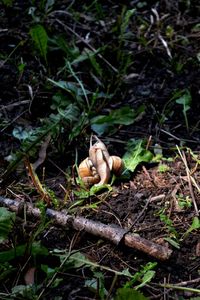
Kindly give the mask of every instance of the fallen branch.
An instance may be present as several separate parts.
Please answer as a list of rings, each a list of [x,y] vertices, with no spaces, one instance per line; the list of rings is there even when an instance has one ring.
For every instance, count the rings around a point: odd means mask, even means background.
[[[59,212],[52,209],[47,208],[46,213],[47,216],[55,221],[55,223],[59,225],[64,227],[69,226],[74,229],[80,231],[84,230],[89,233],[106,239],[112,242],[117,245],[120,243],[143,252],[157,259],[162,260],[168,260],[172,253],[172,250],[148,240],[143,238],[136,234],[130,233],[125,233],[128,231],[118,226],[107,225],[100,222],[87,219],[83,217],[69,215],[63,212]],[[18,214],[22,211],[26,210],[27,215],[37,217],[35,218],[40,218],[41,216],[40,210],[38,208],[34,208],[31,204],[14,200],[0,196],[0,205],[5,206]]]

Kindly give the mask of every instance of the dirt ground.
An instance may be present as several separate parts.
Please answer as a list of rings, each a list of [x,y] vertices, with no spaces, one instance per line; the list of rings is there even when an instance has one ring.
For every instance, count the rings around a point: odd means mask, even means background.
[[[159,145],[165,158],[159,162],[139,165],[129,179],[120,179],[115,182],[111,192],[103,191],[84,200],[73,191],[80,192],[80,188],[75,179],[77,175],[75,166],[77,152],[79,161],[87,156],[90,136],[92,131],[89,125],[76,137],[70,142],[65,142],[65,136],[61,133],[56,141],[48,146],[46,160],[38,170],[38,176],[59,200],[58,209],[63,209],[76,216],[83,216],[92,220],[128,229],[146,239],[173,250],[171,257],[166,261],[160,261],[140,251],[121,245],[117,246],[106,240],[91,235],[83,231],[64,229],[51,224],[37,238],[50,250],[57,249],[64,250],[68,249],[80,251],[91,261],[118,271],[128,269],[133,274],[149,262],[157,262],[155,277],[140,290],[149,299],[198,299],[196,292],[161,287],[162,284],[172,284],[200,290],[200,237],[198,229],[185,234],[190,227],[200,207],[199,180],[199,169],[200,131],[199,126],[200,96],[200,72],[199,68],[200,40],[200,6],[198,1],[151,1],[146,2],[134,1],[101,1],[101,10],[91,5],[94,1],[56,1],[52,9],[42,19],[51,37],[58,33],[63,34],[68,41],[72,41],[78,48],[83,49],[85,45],[82,40],[65,28],[64,24],[71,28],[83,38],[89,33],[89,43],[96,49],[108,45],[102,56],[107,59],[101,63],[105,70],[105,83],[102,78],[98,85],[114,95],[114,100],[106,103],[100,100],[93,115],[104,114],[111,109],[119,108],[125,104],[134,109],[145,104],[145,110],[131,126],[117,125],[115,131],[101,136],[103,142],[108,146],[109,152],[115,155],[124,156],[127,141],[131,138],[149,140],[149,150],[154,151],[155,145]],[[36,8],[35,17],[42,18],[42,13],[37,1],[15,1],[11,7],[0,4],[1,29],[0,34],[0,173],[4,175],[9,165],[8,159],[11,154],[20,149],[20,142],[12,133],[17,126],[25,127],[29,130],[40,125],[41,120],[48,117],[51,111],[52,96],[57,92],[57,88],[49,88],[47,78],[58,80],[60,71],[64,64],[64,58],[56,48],[48,53],[48,65],[45,66],[30,40],[30,28],[35,19],[31,16],[31,6]],[[59,278],[65,279],[45,292],[42,299],[102,299],[97,293],[85,286],[85,280],[92,277],[92,271],[83,267],[59,273]],[[17,166],[1,183],[0,196],[22,200],[35,204],[40,197],[29,179],[22,160]],[[131,54],[132,60],[124,75],[122,69],[117,75],[109,67],[107,62],[119,70],[121,65],[118,58],[120,45],[116,28],[122,17],[123,6],[129,9],[137,8],[136,17],[131,19],[126,42],[122,42],[125,56]],[[19,217],[14,232],[17,244],[26,241],[32,231],[38,226],[38,222],[29,218],[25,228]],[[127,279],[119,275],[113,285],[113,274],[109,271],[104,271],[105,288],[111,293],[106,299],[112,299],[117,289],[126,283]],[[189,91],[192,98],[187,114],[188,129],[181,105],[173,101],[175,93],[181,91]],[[15,284],[23,284],[23,271],[21,277],[14,274],[4,282],[0,281],[0,293],[9,292]],[[98,84],[98,79],[92,81],[87,63],[83,62],[79,70],[83,81],[90,88]],[[186,168],[176,149],[176,144],[184,151],[191,177],[187,173]],[[47,262],[51,267],[59,266],[53,255]],[[38,271],[37,280],[40,283],[44,275]],[[171,38],[166,34],[166,29],[174,31]],[[1,251],[9,248],[11,244],[1,246]],[[142,40],[142,30],[146,30],[145,35],[146,41]],[[23,71],[18,71],[21,63],[25,64]],[[13,265],[18,268],[21,262],[14,261]],[[168,42],[168,46],[162,41],[163,36]],[[62,73],[66,80],[71,78]],[[197,207],[195,210],[194,199]]]

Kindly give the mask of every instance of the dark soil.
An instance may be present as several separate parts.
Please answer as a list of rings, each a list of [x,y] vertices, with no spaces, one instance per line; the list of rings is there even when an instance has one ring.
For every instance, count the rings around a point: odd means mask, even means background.
[[[172,249],[173,253],[168,261],[161,262],[143,253],[122,245],[116,246],[107,241],[85,233],[49,225],[37,238],[49,249],[76,250],[86,255],[91,261],[118,271],[128,268],[132,275],[149,262],[157,262],[155,278],[140,290],[150,299],[190,299],[198,295],[188,291],[164,288],[159,285],[167,283],[200,289],[200,241],[199,230],[195,230],[185,235],[197,213],[192,202],[192,196],[196,201],[197,207],[200,208],[199,183],[199,163],[195,164],[194,156],[185,148],[191,148],[198,157],[200,138],[199,117],[200,107],[200,71],[199,67],[200,41],[200,8],[199,1],[101,1],[61,1],[56,1],[50,11],[45,13],[40,1],[21,1],[17,0],[10,7],[0,3],[1,31],[0,62],[0,171],[4,175],[8,167],[9,155],[20,149],[20,142],[13,134],[13,130],[20,126],[29,130],[37,128],[52,112],[51,105],[53,96],[59,89],[50,87],[46,79],[73,81],[73,77],[62,70],[70,54],[50,43],[47,57],[48,65],[41,57],[31,41],[29,32],[36,18],[44,25],[50,38],[61,36],[68,41],[69,47],[76,46],[81,52],[86,46],[85,40],[95,49],[105,48],[102,52],[105,60],[97,59],[103,71],[103,77],[92,76],[88,59],[74,68],[88,90],[95,91],[99,89],[108,94],[113,94],[112,100],[100,99],[94,107],[93,115],[104,114],[111,110],[127,105],[135,110],[143,104],[146,110],[131,126],[116,126],[114,131],[106,133],[101,137],[108,147],[110,153],[122,156],[125,152],[125,145],[130,138],[149,140],[149,148],[152,152],[157,144],[162,149],[164,157],[173,159],[159,162],[168,166],[167,170],[161,173],[159,163],[147,164],[138,167],[129,180],[118,180],[114,184],[112,193],[104,192],[84,200],[78,205],[79,198],[73,191],[81,191],[75,179],[77,175],[75,170],[76,150],[79,160],[88,156],[89,138],[92,132],[89,123],[72,141],[67,142],[68,129],[60,133],[48,147],[46,160],[38,170],[38,176],[55,194],[59,201],[57,208],[68,210],[70,214],[80,215],[107,224],[114,224],[138,234],[142,237]],[[64,281],[46,289],[41,299],[100,299],[99,294],[85,286],[85,281],[93,276],[92,270],[82,267],[58,274]],[[2,177],[0,195],[14,199],[24,200],[35,204],[40,198],[28,177],[22,160],[6,178]],[[11,238],[17,245],[27,241],[40,223],[30,218],[24,227],[24,222],[19,218],[16,222]],[[105,287],[110,293],[109,299],[115,295],[117,289],[127,282],[127,278],[119,275],[113,285],[113,273],[104,270]],[[9,294],[14,285],[24,284],[24,269],[20,274],[16,273],[0,282],[0,292]],[[120,45],[119,36],[122,13],[124,8],[129,9],[137,8],[135,14],[131,19],[126,32],[126,40]],[[187,128],[182,106],[176,102],[175,93],[189,91],[192,99],[187,115],[189,127]],[[191,187],[183,161],[177,156],[176,145],[185,150],[188,166],[197,185]],[[31,260],[30,265],[46,264],[51,267],[58,267],[59,263],[53,256],[47,259],[42,257],[36,262]],[[45,274],[37,270],[37,284],[44,283]],[[19,261],[14,261],[13,266],[20,269],[25,263],[25,257]],[[131,61],[126,68],[120,63],[130,55]],[[0,246],[2,251],[14,246],[9,242]],[[174,246],[164,238],[179,241],[178,248]],[[167,27],[174,32],[170,39],[166,33]],[[162,42],[162,38],[167,41],[170,54]],[[80,37],[72,34],[65,25],[77,33]],[[185,203],[184,208],[179,206],[178,199]],[[19,71],[19,64],[25,64],[23,71]],[[31,17],[31,6],[35,10],[34,17]],[[109,66],[107,62],[117,69],[117,73]],[[30,161],[36,160],[35,153]]]

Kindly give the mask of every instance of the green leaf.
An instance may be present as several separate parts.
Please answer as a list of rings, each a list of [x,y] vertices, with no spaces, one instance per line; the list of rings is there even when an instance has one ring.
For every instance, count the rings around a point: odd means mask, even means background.
[[[7,262],[11,260],[24,255],[25,251],[30,250],[31,254],[34,256],[40,255],[44,255],[46,256],[48,255],[48,251],[47,248],[41,245],[40,242],[34,242],[30,248],[28,248],[28,245],[20,245],[14,248],[7,251],[0,252],[0,263],[5,262]]]
[[[186,232],[184,235],[185,238],[190,232],[191,232],[196,229],[199,229],[200,227],[200,219],[197,217],[195,217],[194,216],[193,221],[190,227]]]
[[[3,242],[6,238],[7,240],[8,235],[12,228],[14,220],[15,220],[15,213],[8,211],[6,208],[2,207],[0,209],[0,242]]]
[[[42,25],[38,24],[39,25],[36,25],[30,29],[30,33],[31,37],[34,42],[36,47],[40,52],[40,54],[45,60],[47,63],[47,48],[48,36],[45,29]]]
[[[155,273],[155,271],[149,273],[149,271],[152,271],[157,265],[157,263],[155,262],[149,262],[145,265],[140,267],[142,268],[141,269],[133,275],[130,281],[126,282],[126,285],[125,283],[124,288],[129,288],[133,286],[134,283],[138,281],[141,282],[142,287],[147,281],[148,279],[148,282],[152,279]],[[140,285],[136,287],[138,288],[141,287]]]
[[[102,184],[104,185],[95,186],[95,185],[90,188],[90,196],[92,196],[101,191],[107,189],[109,193],[110,192],[112,191],[112,187],[108,184]]]
[[[136,140],[138,141],[132,140],[127,144],[128,149],[127,152],[124,154],[123,159],[125,166],[125,168],[133,172],[138,165],[142,162],[149,162],[152,160],[153,156],[153,155],[150,151],[145,149],[143,146],[143,141],[141,140]]]
[[[138,289],[146,285],[146,283],[150,282],[153,277],[154,277],[156,272],[152,270],[148,270],[150,271],[147,271],[144,275],[141,280],[142,282],[142,283],[136,286],[135,289]]]
[[[12,295],[13,299],[19,299],[36,300],[38,298],[35,294],[35,287],[31,285],[17,285],[12,288]]]
[[[86,265],[90,266],[91,262],[81,253],[80,252],[76,252],[72,254],[71,254],[65,263],[65,266],[67,270],[69,269],[76,268],[74,269],[79,268],[85,265]],[[63,255],[59,255],[62,264],[63,260],[65,261],[66,257],[67,254]]]
[[[130,125],[134,123],[137,116],[145,110],[145,108],[142,104],[136,111],[127,106],[123,107],[122,108],[110,111],[109,115],[105,116],[106,115],[100,115],[95,117],[91,119],[91,126],[92,130],[96,132],[98,135],[102,135],[105,132],[107,132],[113,128],[115,128],[115,125]]]
[[[200,221],[198,217],[194,217],[192,224],[190,228],[192,229],[190,230],[199,229],[200,227]]]
[[[134,289],[128,288],[120,288],[116,290],[118,291],[117,292],[115,298],[114,296],[114,300],[134,300],[132,299],[137,300],[148,300],[148,298],[147,298],[140,292]]]
[[[126,11],[122,20],[121,29],[120,27],[121,31],[121,38],[123,38],[126,31],[131,17],[136,11],[136,9],[134,8]]]
[[[182,106],[185,108],[183,109],[187,111],[190,107],[192,99],[191,96],[190,92],[187,90],[183,95],[176,100],[176,103],[184,105]]]
[[[185,122],[187,130],[189,130],[188,120],[187,113],[187,112],[191,107],[192,98],[190,92],[187,90],[185,90],[183,95],[176,100],[177,105],[178,104],[181,104],[183,107],[182,111],[185,119]]]
[[[50,278],[55,274],[56,270],[57,269],[52,268],[47,265],[43,264],[41,264],[41,270],[45,272],[47,276],[47,278]]]

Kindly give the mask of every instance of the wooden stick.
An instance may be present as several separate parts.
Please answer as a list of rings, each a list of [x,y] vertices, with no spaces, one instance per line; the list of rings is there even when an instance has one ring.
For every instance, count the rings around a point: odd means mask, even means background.
[[[163,261],[169,259],[173,251],[164,246],[159,245],[153,242],[143,238],[136,234],[131,233],[127,233],[127,230],[120,227],[116,225],[107,225],[100,222],[87,219],[83,217],[75,216],[70,215],[63,212],[59,212],[52,209],[47,208],[46,215],[50,218],[54,219],[55,223],[59,225],[64,227],[69,226],[74,229],[80,231],[84,230],[89,233],[106,239],[112,242],[117,245],[121,243],[131,248],[133,248],[143,252],[155,258]],[[35,218],[40,218],[41,216],[40,210],[38,208],[34,208],[30,203],[21,202],[0,196],[0,205],[5,206],[11,210],[19,214],[23,211],[25,206],[27,215],[37,217]]]

